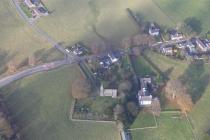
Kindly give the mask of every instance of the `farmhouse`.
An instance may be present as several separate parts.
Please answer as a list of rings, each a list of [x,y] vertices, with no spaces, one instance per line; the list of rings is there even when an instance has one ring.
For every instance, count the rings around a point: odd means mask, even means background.
[[[147,106],[151,105],[152,101],[152,93],[153,89],[152,82],[151,78],[141,78],[139,79],[140,81],[140,87],[141,87],[138,93],[138,97],[139,105],[142,106]]]
[[[118,62],[119,58],[116,54],[115,56],[115,53],[108,53],[108,54],[100,59],[100,64],[102,67],[108,69],[106,68],[110,68],[111,65],[117,62]]]
[[[25,4],[30,8],[35,8],[35,7],[40,5],[41,1],[40,3],[40,0],[24,0]]]
[[[104,89],[103,84],[101,84],[100,91],[100,96],[103,97],[108,97],[117,98],[117,89]]]
[[[150,35],[153,36],[158,36],[160,32],[160,29],[154,24],[156,23],[150,23],[149,32]]]
[[[183,39],[183,34],[178,32],[177,30],[173,30],[171,31],[170,32],[170,39],[173,40],[179,40]]]

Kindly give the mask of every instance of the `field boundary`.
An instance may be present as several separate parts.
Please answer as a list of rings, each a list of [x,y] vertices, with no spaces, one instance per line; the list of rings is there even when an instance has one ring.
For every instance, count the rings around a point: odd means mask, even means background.
[[[75,119],[73,117],[74,109],[76,102],[76,100],[74,99],[71,106],[69,113],[69,120],[71,120],[73,122],[82,122],[97,123],[107,123],[116,124],[116,122],[114,121],[104,121],[100,120],[102,121],[98,120],[89,120]]]
[[[191,122],[189,117],[188,116],[186,112],[184,113],[186,118],[187,118],[187,122],[189,123],[191,130],[193,134],[194,140],[198,140],[198,138],[195,133],[194,128]]]

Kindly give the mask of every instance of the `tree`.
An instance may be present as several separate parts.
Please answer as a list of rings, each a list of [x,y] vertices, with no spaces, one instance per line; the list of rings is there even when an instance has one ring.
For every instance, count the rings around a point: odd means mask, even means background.
[[[7,65],[9,74],[10,73],[13,73],[17,71],[17,66],[14,61],[10,61]]]
[[[156,99],[153,99],[150,109],[155,116],[160,116],[161,111],[161,107],[160,102],[158,98],[154,98]]]
[[[95,54],[99,54],[103,52],[106,48],[106,44],[102,41],[94,41],[90,43],[90,48],[92,53]]]
[[[193,104],[192,100],[190,96],[187,92],[187,90],[181,82],[182,81],[176,80],[170,80],[167,84],[165,88],[165,90],[166,94],[165,94],[167,99],[170,101],[174,101],[180,108],[182,112],[190,112],[192,110]]]
[[[90,93],[91,89],[91,87],[87,80],[83,78],[79,78],[75,80],[72,85],[72,94],[73,98],[78,99],[80,99],[87,98],[89,93]]]
[[[130,37],[127,37],[123,39],[121,43],[121,45],[123,49],[127,49],[132,46],[132,41]]]
[[[130,81],[126,80],[127,81],[124,81],[120,83],[118,88],[119,92],[130,92],[131,88],[132,90],[132,85]]]
[[[121,115],[123,114],[124,110],[123,106],[119,104],[118,104],[114,107],[113,112],[114,110],[114,116],[115,120],[118,120]]]
[[[200,34],[202,31],[201,21],[195,17],[190,17],[186,19],[184,20],[186,21],[184,21],[186,25],[192,29],[192,31],[196,32],[194,33]]]
[[[137,105],[135,104],[137,103],[132,102],[128,102],[126,105],[128,111],[131,115],[135,117],[136,116],[138,115],[138,109],[139,109]]]

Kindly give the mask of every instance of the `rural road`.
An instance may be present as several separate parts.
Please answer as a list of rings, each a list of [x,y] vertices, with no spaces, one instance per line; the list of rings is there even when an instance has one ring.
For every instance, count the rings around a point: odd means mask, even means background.
[[[64,65],[70,64],[68,63],[70,62],[66,60],[62,60],[60,61],[56,61],[48,63],[47,63],[37,66],[27,69],[15,74],[5,77],[1,79],[0,80],[0,88],[7,85],[8,84],[14,81],[18,80],[27,76],[33,75],[33,74],[45,71],[49,71],[50,70],[55,69]]]
[[[85,60],[92,59],[98,59],[98,57],[102,57],[106,55],[108,53],[106,52],[102,54],[86,56],[82,57],[75,56],[74,54],[66,52],[65,49],[50,36],[45,32],[36,26],[23,12],[16,0],[12,0],[12,1],[22,18],[24,18],[30,27],[36,31],[40,36],[44,38],[55,48],[61,52],[66,56],[64,60],[47,63],[37,66],[27,69],[15,74],[0,79],[0,88],[20,79],[40,72],[47,71],[69,64],[78,63]],[[163,46],[171,44],[173,44],[181,42],[182,41],[170,41],[172,42],[167,42],[158,44],[158,43],[153,45],[152,47]],[[120,51],[122,55],[129,52],[124,51]]]

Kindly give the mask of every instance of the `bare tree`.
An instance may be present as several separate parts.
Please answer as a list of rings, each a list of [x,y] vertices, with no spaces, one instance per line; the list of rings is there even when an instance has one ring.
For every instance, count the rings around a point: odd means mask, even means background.
[[[192,110],[193,104],[192,100],[190,96],[187,92],[187,90],[185,86],[183,86],[183,84],[178,80],[170,80],[167,84],[165,88],[165,90],[166,94],[165,94],[167,99],[171,101],[174,101],[180,108],[182,112],[190,112]]]
[[[161,107],[160,102],[158,98],[154,98],[156,99],[153,99],[150,109],[152,113],[156,116],[160,116],[161,111]]]
[[[127,37],[123,39],[121,43],[121,45],[123,49],[127,49],[132,46],[132,39],[129,37]]]
[[[92,53],[95,54],[99,54],[103,52],[106,48],[106,44],[102,41],[94,41],[90,43],[90,48]]]
[[[36,63],[36,59],[34,55],[32,55],[28,57],[28,63],[30,66],[34,66]]]
[[[10,61],[7,65],[9,74],[10,73],[13,73],[17,71],[17,66],[14,61]]]
[[[115,120],[118,120],[119,116],[124,112],[124,109],[122,105],[118,104],[114,107],[113,112],[114,110],[114,116]]]
[[[78,99],[80,99],[87,98],[89,93],[90,93],[91,89],[91,87],[87,80],[83,78],[80,78],[76,79],[72,85],[72,94],[73,98]]]
[[[129,92],[131,90],[132,86],[131,82],[127,80],[125,81],[124,81],[120,83],[118,88],[119,92]]]

